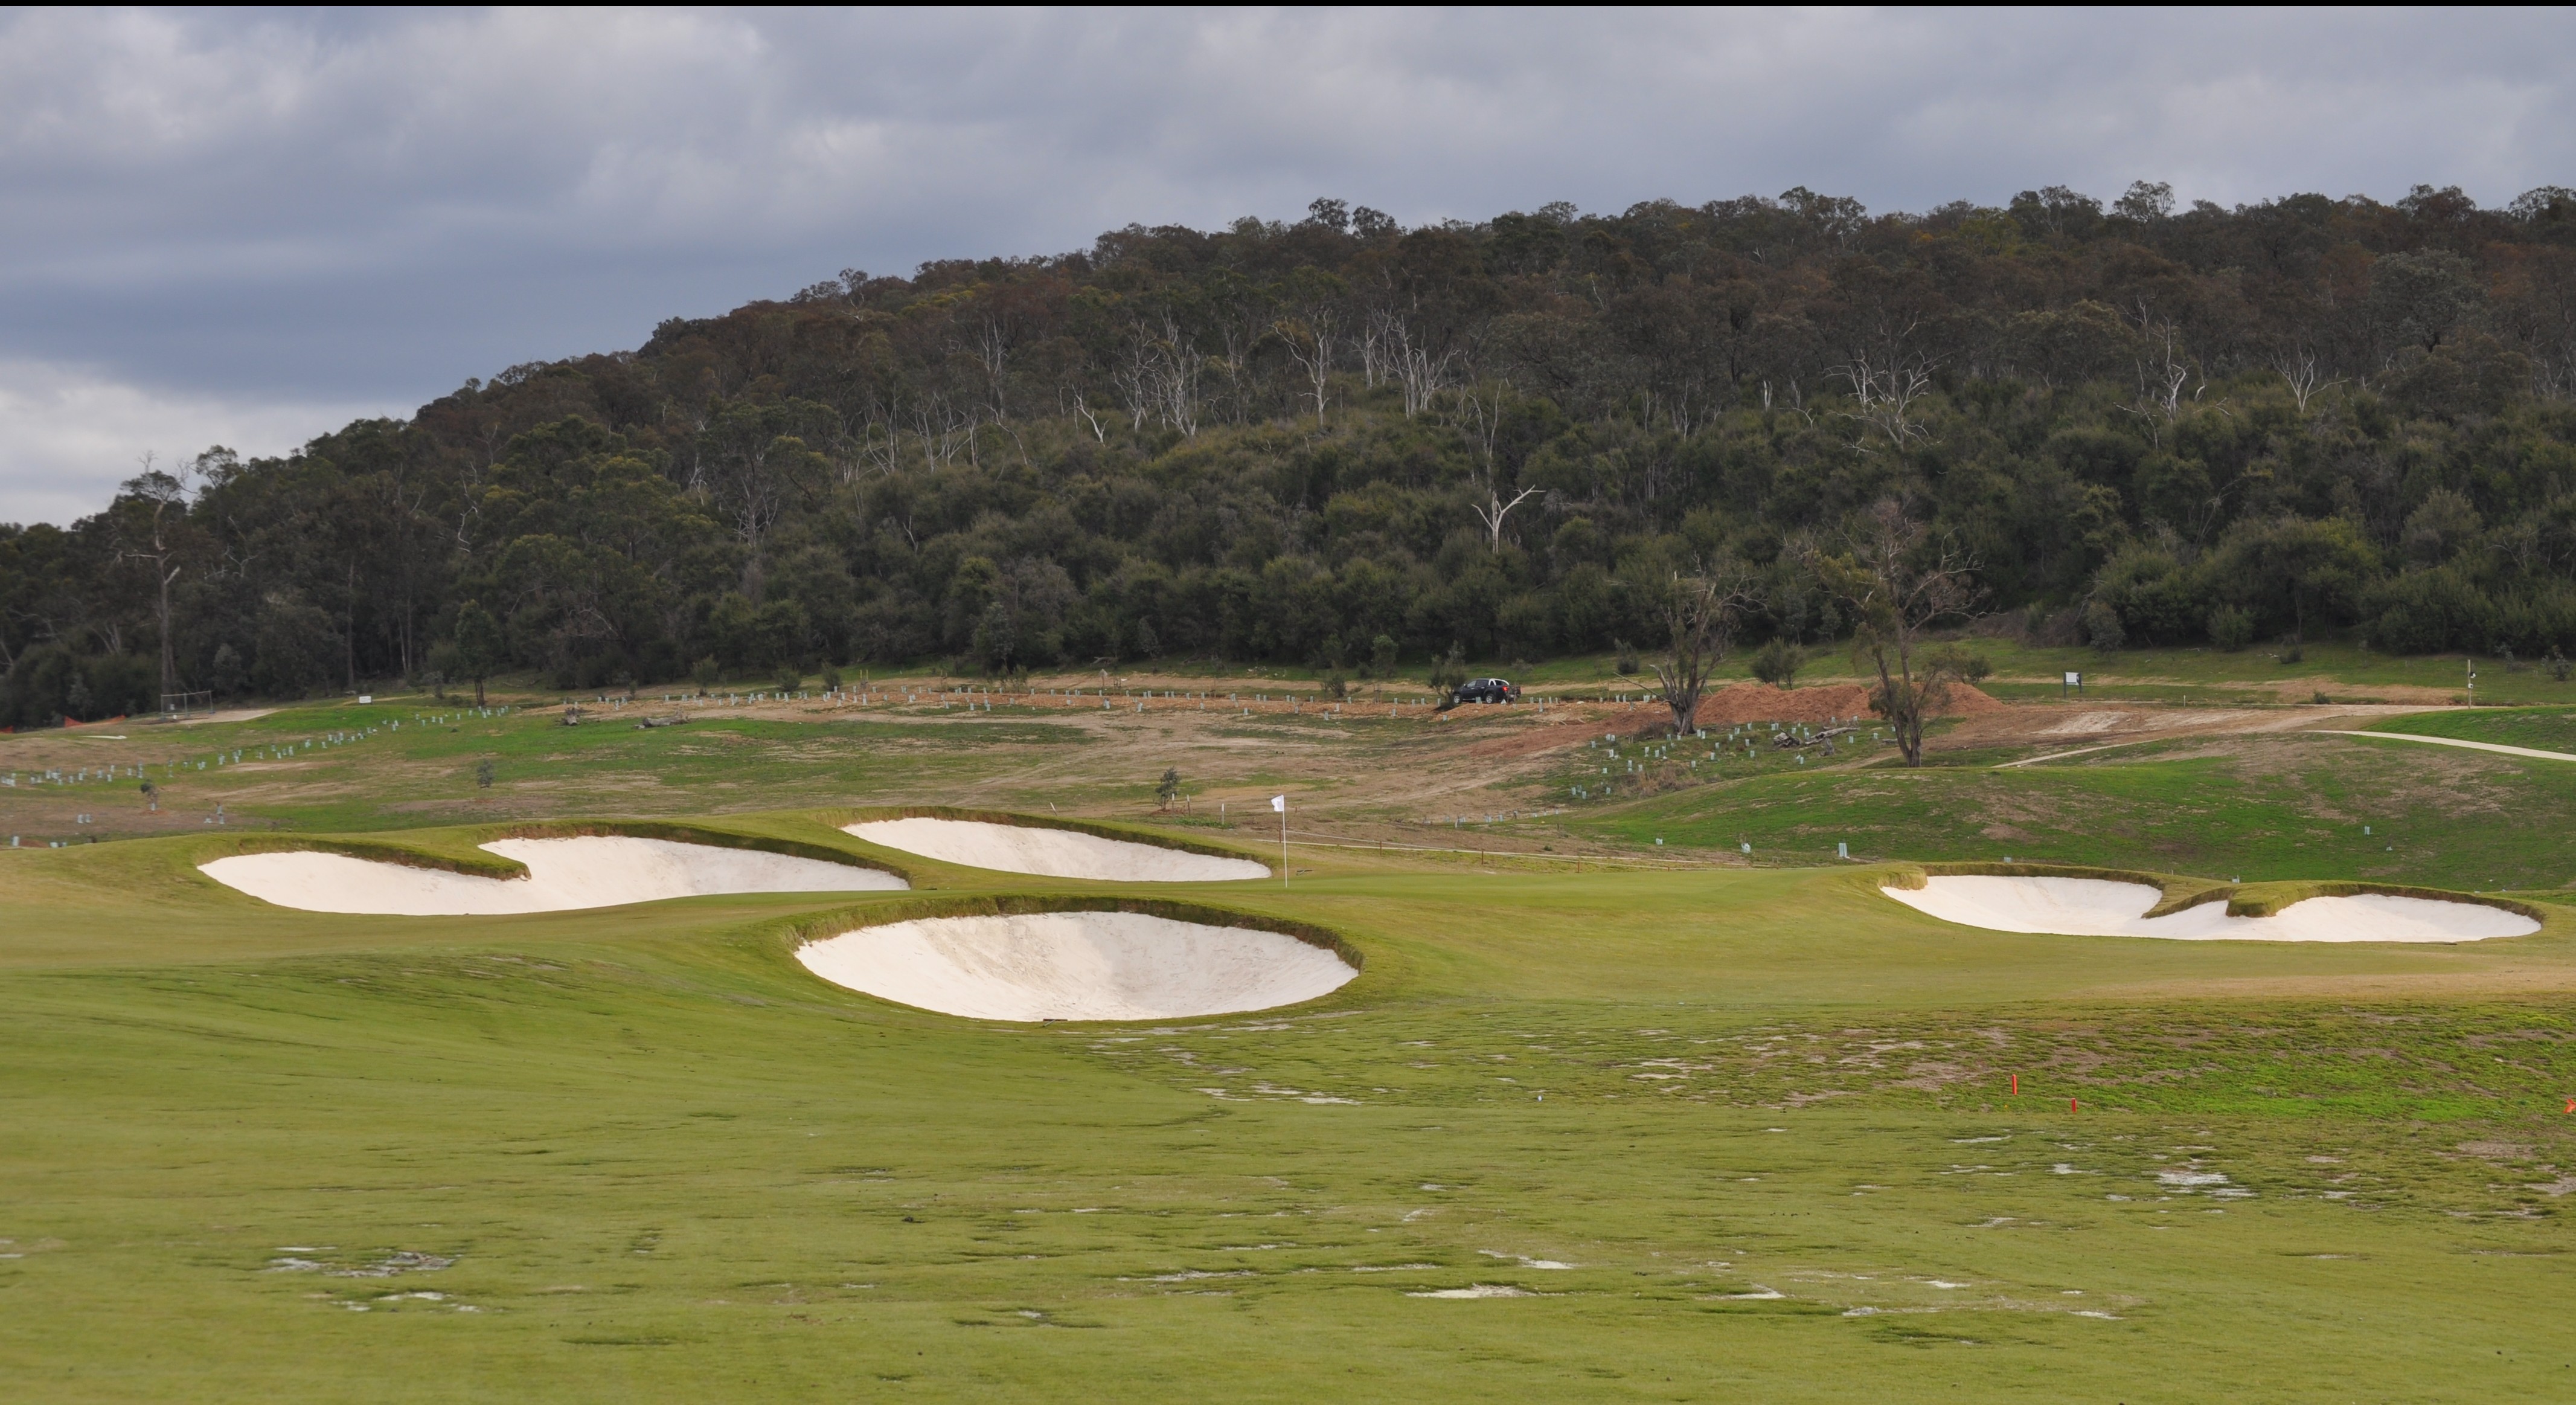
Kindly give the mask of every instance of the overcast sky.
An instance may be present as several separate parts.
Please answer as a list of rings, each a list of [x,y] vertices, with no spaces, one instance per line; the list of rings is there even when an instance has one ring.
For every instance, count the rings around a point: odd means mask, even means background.
[[[274,454],[359,415],[394,414],[517,362],[638,345],[656,322],[785,294],[848,267],[903,273],[927,258],[1068,251],[1115,225],[1295,217],[1319,194],[1382,208],[1408,224],[1572,201],[1588,211],[1808,187],[1902,210],[2062,183],[2109,199],[2137,178],[2170,180],[2179,197],[2231,204],[2304,191],[2397,198],[2414,183],[2457,184],[2489,206],[2542,183],[2576,184],[2576,22],[2565,12],[1344,12],[583,11],[564,12],[17,11],[0,14],[0,521],[64,521],[98,509],[146,451],[168,462],[215,444]]]

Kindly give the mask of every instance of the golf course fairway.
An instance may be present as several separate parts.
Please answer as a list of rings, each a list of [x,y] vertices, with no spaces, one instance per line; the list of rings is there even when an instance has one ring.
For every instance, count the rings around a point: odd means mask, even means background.
[[[1585,843],[1578,813],[1507,849],[1451,823],[1297,841],[1286,870],[1233,882],[1119,882],[1018,874],[877,846],[844,829],[919,793],[610,820],[600,797],[532,790],[517,814],[405,827],[409,767],[460,739],[409,727],[334,775],[383,775],[384,810],[340,826],[242,819],[0,855],[0,1369],[13,1399],[87,1401],[1186,1400],[2528,1400],[2576,1397],[2567,1193],[2576,1189],[2576,915],[2555,891],[2495,897],[2539,930],[2463,941],[2297,942],[2046,935],[1959,925],[1890,899],[1950,869],[1894,859],[1765,867],[1734,852]],[[948,1015],[825,980],[805,959],[847,933],[981,932],[972,959],[1074,990],[1069,957],[1019,968],[1009,942],[1052,921],[1086,932],[1244,931],[1318,963],[1243,1013],[1095,1022],[1005,1003]],[[503,845],[570,834],[635,836],[884,875],[882,892],[729,892],[501,916],[369,916],[280,908],[200,871],[229,856],[308,852],[506,877]],[[674,739],[491,721],[515,772],[580,785],[583,747],[706,747],[731,766],[825,732],[709,721]],[[1095,805],[1093,827],[1269,867],[1279,836],[1256,774],[1249,825]],[[2326,888],[2161,872],[2142,852],[2134,870],[2017,868],[2277,911]],[[1477,719],[1342,735],[1302,715],[1264,724],[1346,748],[1356,774],[1418,735],[1467,748]],[[983,735],[1067,747],[1006,710]],[[918,735],[951,746],[957,724],[926,715]]]

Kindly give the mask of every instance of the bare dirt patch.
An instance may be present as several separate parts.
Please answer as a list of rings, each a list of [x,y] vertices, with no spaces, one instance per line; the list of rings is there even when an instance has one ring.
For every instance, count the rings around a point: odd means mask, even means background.
[[[1700,727],[1774,721],[1813,724],[1869,717],[1868,688],[1855,683],[1782,689],[1763,684],[1738,684],[1715,690],[1703,698],[1694,717]],[[1970,685],[1954,685],[1938,715],[1948,717],[1969,717],[2012,712],[2013,708]]]
[[[2078,703],[2041,702],[1997,706],[1966,715],[1960,723],[1930,743],[1934,751],[1951,751],[2030,746],[2073,752],[2171,737],[2292,733],[2310,728],[2356,726],[2388,717],[2421,712],[2424,708],[2370,704],[2310,704],[2292,707],[2218,708],[2126,703],[2113,706]]]

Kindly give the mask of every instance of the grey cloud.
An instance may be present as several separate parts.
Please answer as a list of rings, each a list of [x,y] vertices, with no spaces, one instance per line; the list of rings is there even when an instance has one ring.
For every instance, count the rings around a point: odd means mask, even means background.
[[[707,314],[854,266],[903,272],[924,258],[1065,251],[1113,225],[1293,216],[1320,193],[1378,206],[1407,221],[1481,216],[1560,198],[1604,210],[1663,195],[1690,201],[1805,185],[1888,209],[2007,199],[2017,189],[2062,182],[2108,197],[2138,177],[2170,179],[2183,197],[2237,203],[2306,190],[2397,197],[2413,182],[2459,183],[2487,204],[2571,172],[2571,23],[2562,12],[2080,11],[432,11],[289,13],[23,10],[0,19],[0,362],[101,378],[170,404],[236,404],[240,423],[276,423],[261,406],[413,403],[514,362],[636,344],[662,316]],[[20,512],[10,480],[98,470],[28,456],[0,421],[0,519]]]

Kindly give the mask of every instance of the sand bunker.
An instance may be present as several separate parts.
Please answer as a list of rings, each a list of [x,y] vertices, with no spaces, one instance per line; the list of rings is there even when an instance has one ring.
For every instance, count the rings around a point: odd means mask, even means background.
[[[2254,940],[2314,942],[2454,942],[2523,935],[2539,930],[2536,920],[2485,904],[2372,894],[2304,899],[2269,917],[2229,917],[2222,899],[2151,919],[2143,916],[2162,896],[2157,888],[2137,883],[2053,877],[1945,876],[1930,878],[1924,890],[1882,889],[1886,896],[1945,921],[1999,931],[2047,934],[2129,936],[2190,940]]]
[[[1261,1010],[1320,998],[1354,978],[1357,970],[1331,951],[1271,930],[1206,925],[1118,911],[922,919],[865,928],[806,945],[796,955],[807,968],[829,982],[902,1004],[965,1017],[996,1020],[1149,1020]]]
[[[1111,839],[1071,830],[922,817],[848,824],[843,831],[872,843],[952,864],[1038,876],[1140,882],[1216,882],[1270,877],[1271,869],[1256,861],[1205,855],[1148,843]]]
[[[756,851],[623,836],[586,837],[500,840],[480,847],[528,866],[527,877],[499,879],[312,851],[251,854],[212,860],[199,868],[215,880],[270,903],[306,911],[379,915],[504,915],[612,906],[690,896],[764,892],[898,891],[909,886],[900,876],[854,865]]]

